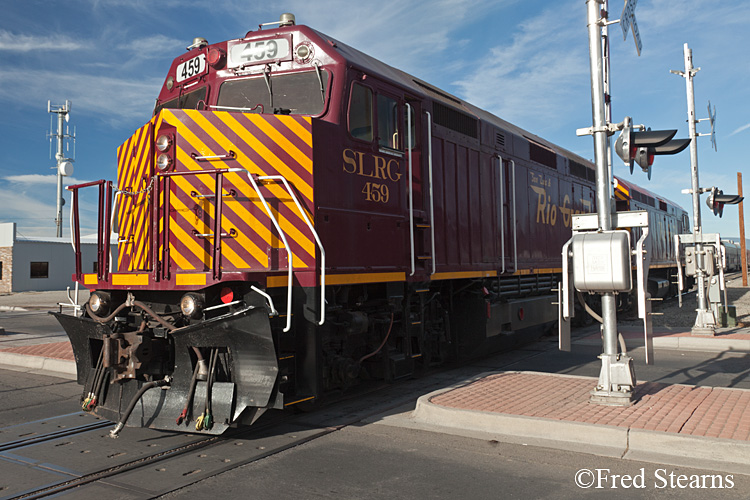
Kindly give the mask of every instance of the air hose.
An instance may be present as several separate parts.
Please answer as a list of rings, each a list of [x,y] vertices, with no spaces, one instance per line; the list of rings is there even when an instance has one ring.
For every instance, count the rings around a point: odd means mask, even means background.
[[[125,412],[119,421],[109,434],[111,438],[117,438],[119,434],[124,427],[127,420],[138,402],[146,391],[155,387],[161,387],[169,384],[171,378],[167,377],[161,380],[148,382],[142,386],[133,398]]]

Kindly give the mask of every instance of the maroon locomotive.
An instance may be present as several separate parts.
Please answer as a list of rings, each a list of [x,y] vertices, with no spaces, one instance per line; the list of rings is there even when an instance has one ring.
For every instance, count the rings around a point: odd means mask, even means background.
[[[557,317],[553,291],[561,271],[561,246],[570,237],[571,215],[595,210],[593,164],[451,95],[310,28],[296,25],[288,14],[274,27],[248,32],[243,38],[212,44],[197,38],[187,52],[174,60],[159,95],[154,116],[119,148],[117,187],[105,181],[72,187],[75,235],[78,231],[78,190],[98,185],[100,198],[98,266],[92,274],[77,266],[75,279],[94,291],[82,317],[57,315],[73,342],[85,409],[129,425],[220,433],[236,423],[253,423],[266,409],[313,403],[364,378],[397,379],[432,364],[514,346],[549,329]],[[118,263],[110,265],[110,234],[118,235]]]

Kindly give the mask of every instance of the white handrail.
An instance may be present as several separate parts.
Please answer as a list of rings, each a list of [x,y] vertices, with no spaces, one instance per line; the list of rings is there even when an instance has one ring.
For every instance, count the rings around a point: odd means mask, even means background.
[[[250,288],[262,296],[266,299],[271,310],[271,316],[276,316],[279,314],[275,307],[274,303],[270,295],[261,290],[253,285]]]
[[[516,183],[515,168],[515,164],[514,160],[510,160],[512,169],[512,189],[513,201],[512,210],[513,220],[511,221],[513,225],[513,234],[514,256],[514,272],[518,271],[517,257],[518,257],[517,245],[517,241],[516,202]]]
[[[431,239],[431,244],[432,274],[436,274],[436,254],[435,231],[434,204],[433,175],[432,139],[431,126],[431,112],[425,111],[428,118],[427,123],[428,153],[429,194],[430,198],[430,217]]]
[[[502,271],[503,275],[506,271],[505,262],[504,233],[504,175],[503,158],[498,155],[499,164],[500,168],[500,222],[501,244],[501,253]]]
[[[412,141],[411,134],[411,122],[412,108],[407,102],[405,105],[407,110],[407,141],[406,148],[408,152],[408,179],[409,209],[409,228],[410,240],[411,262],[411,269],[410,276],[414,275],[416,270],[415,259],[414,217],[413,208],[413,181],[412,158],[412,150],[410,146]]]
[[[261,192],[252,174],[248,170],[247,174],[250,182],[260,199],[265,210],[277,231],[287,251],[288,259],[288,279],[287,302],[287,316],[286,325],[282,332],[288,332],[291,328],[292,287],[293,277],[293,253],[286,239],[284,232],[282,231],[278,222],[272,213],[269,206]]]
[[[280,180],[285,186],[287,191],[291,196],[304,220],[315,239],[321,254],[321,318],[318,324],[323,325],[325,321],[325,250],[317,233],[309,219],[304,209],[301,205],[288,182],[282,175],[275,175],[273,176],[261,176],[257,178],[260,180]]]

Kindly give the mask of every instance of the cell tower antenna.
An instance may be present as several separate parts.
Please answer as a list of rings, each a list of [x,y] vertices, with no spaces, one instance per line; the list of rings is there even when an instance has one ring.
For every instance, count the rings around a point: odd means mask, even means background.
[[[65,145],[69,146],[70,141],[73,141],[74,147],[74,157],[75,155],[75,127],[73,134],[69,134],[69,128],[65,131],[64,123],[68,122],[70,118],[71,105],[71,101],[66,100],[64,105],[53,105],[48,100],[48,113],[57,113],[57,129],[55,132],[52,123],[48,135],[51,144],[54,138],[57,144],[55,157],[56,161],[56,166],[52,168],[57,170],[56,214],[55,222],[56,224],[56,237],[62,237],[62,213],[64,202],[62,191],[63,184],[62,177],[73,175],[73,164],[74,158],[69,158],[64,155]]]

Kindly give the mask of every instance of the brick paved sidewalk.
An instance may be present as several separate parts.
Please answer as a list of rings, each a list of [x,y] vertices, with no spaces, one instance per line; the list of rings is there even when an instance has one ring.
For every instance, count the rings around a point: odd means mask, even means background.
[[[594,405],[587,402],[595,383],[594,378],[523,372],[509,372],[489,376],[465,386],[445,392],[431,398],[430,403],[444,407],[572,422],[659,431],[684,435],[712,437],[750,442],[750,394],[748,390],[675,385],[649,382],[637,384],[635,404],[626,408]]]

